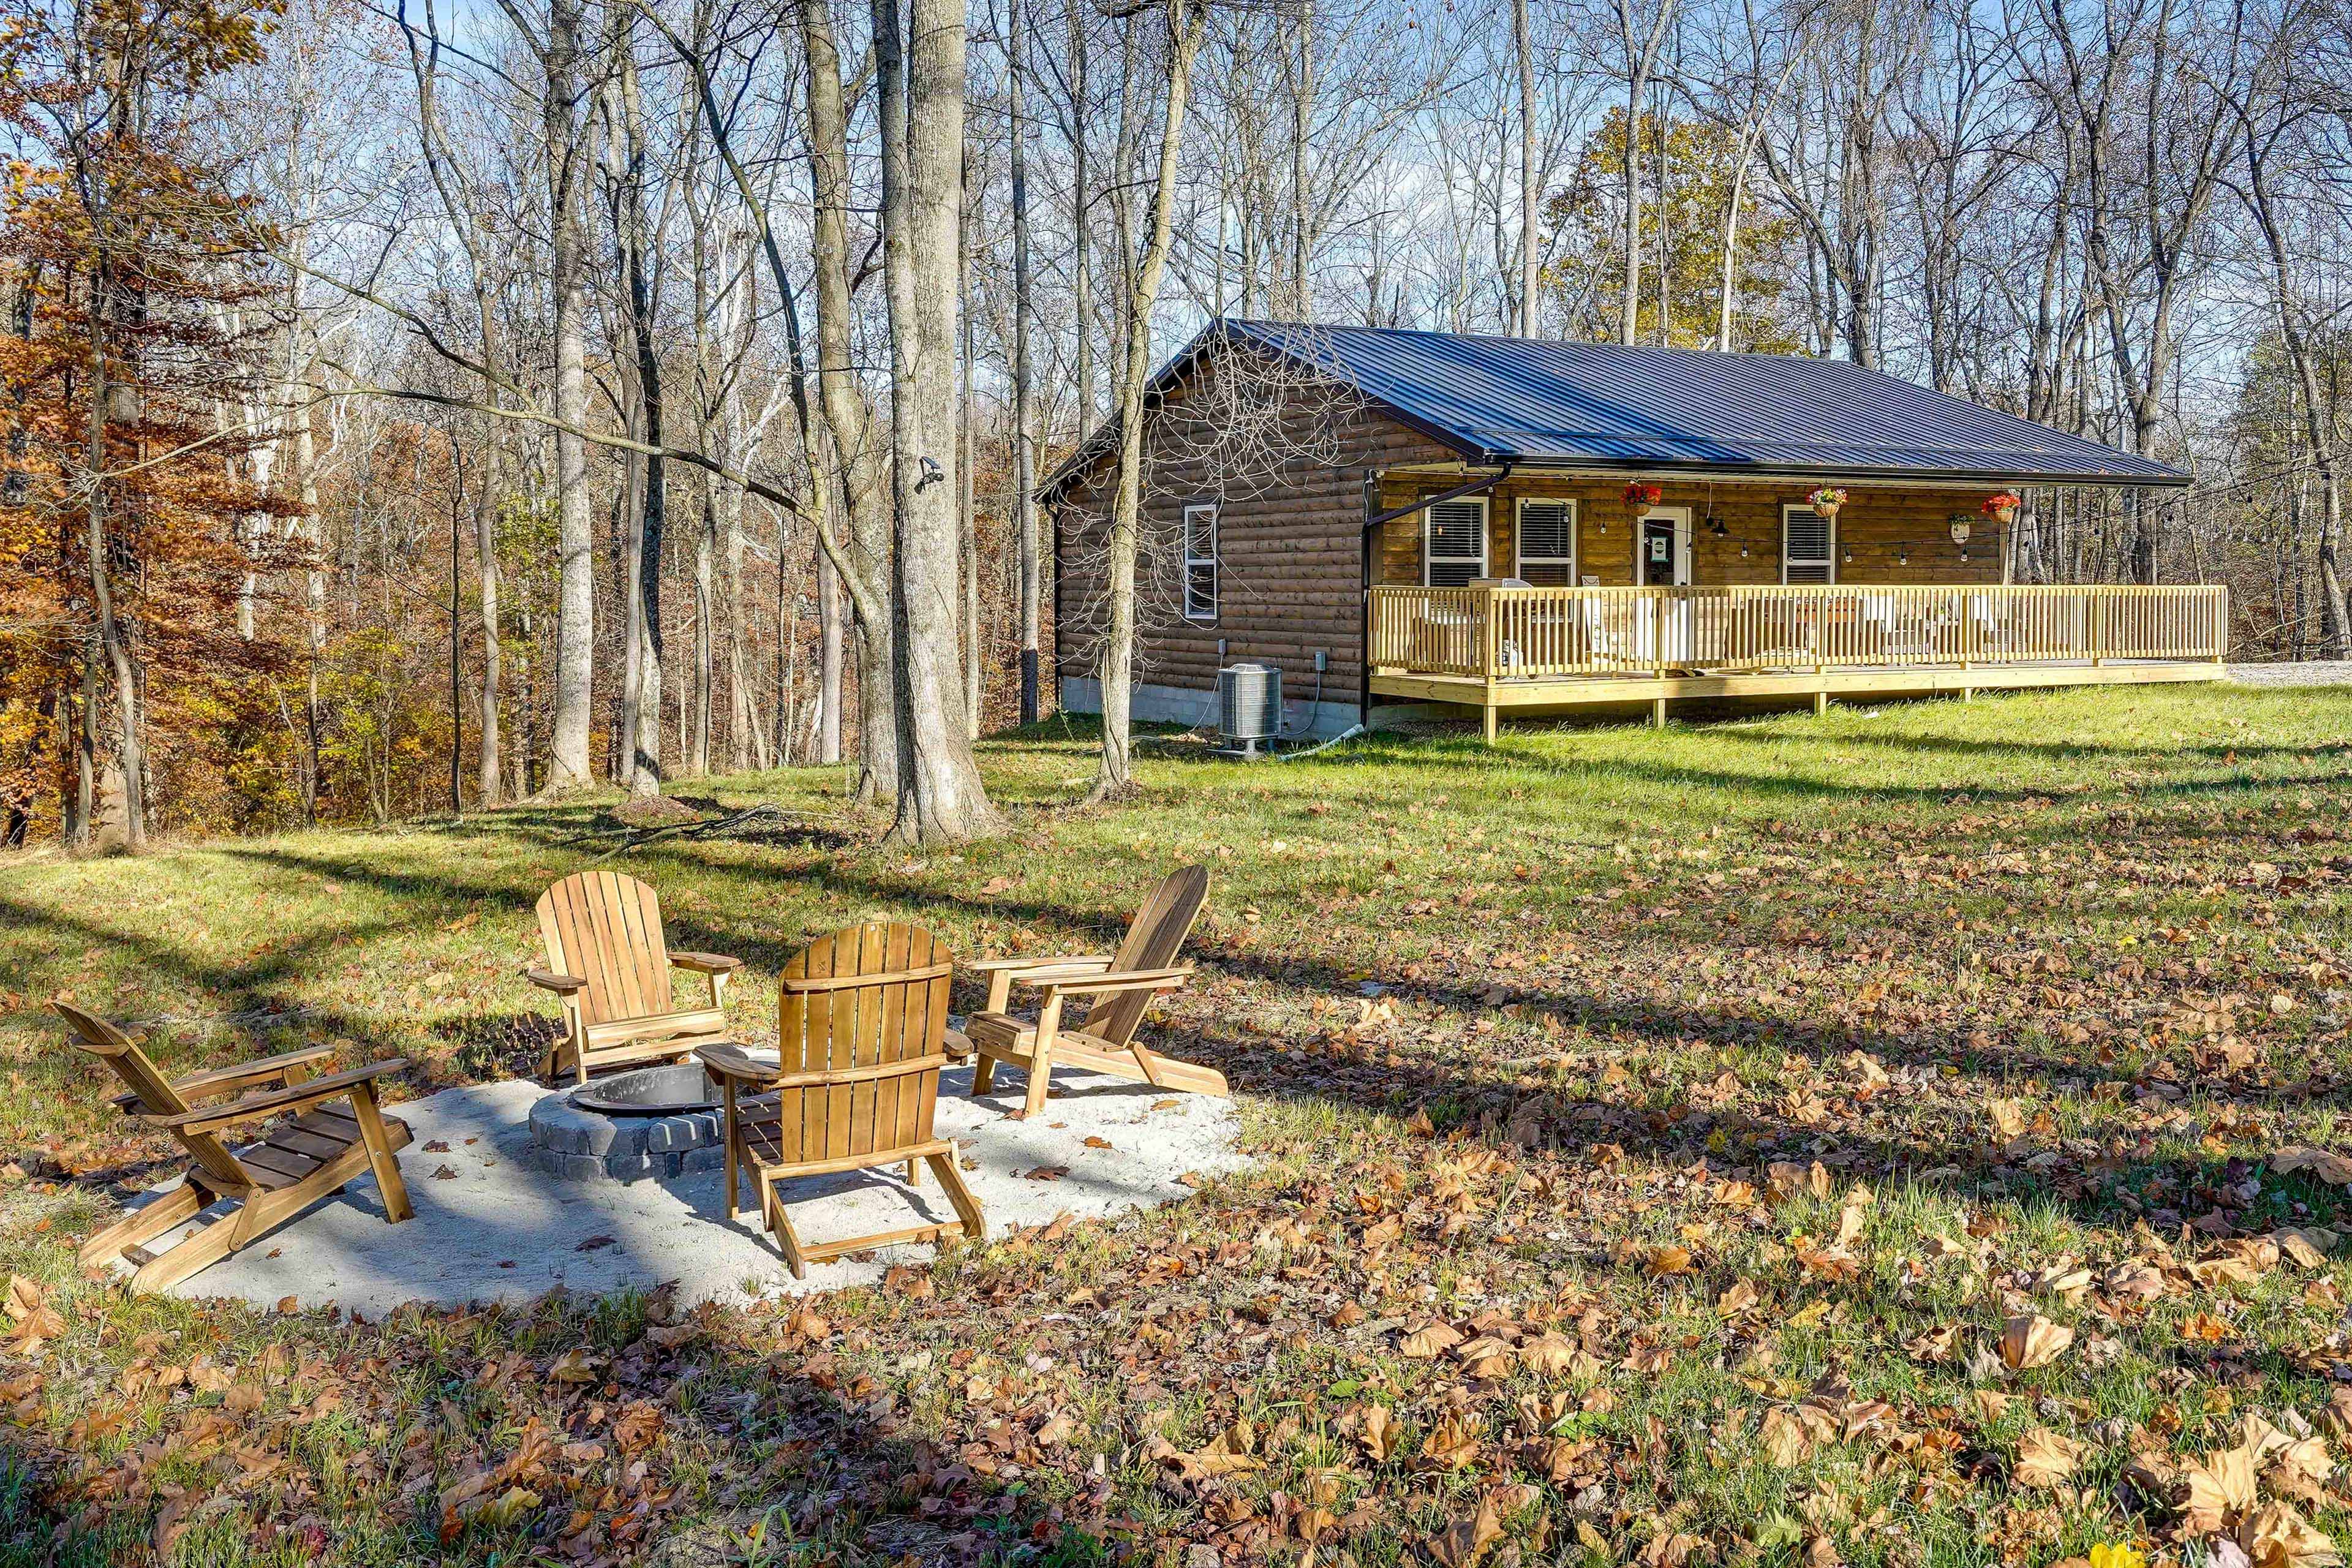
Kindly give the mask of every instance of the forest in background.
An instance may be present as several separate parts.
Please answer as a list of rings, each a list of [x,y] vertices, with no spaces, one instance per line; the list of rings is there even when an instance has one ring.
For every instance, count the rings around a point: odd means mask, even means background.
[[[0,845],[111,843],[470,808],[609,781],[648,799],[703,773],[828,763],[918,844],[993,830],[970,740],[1051,708],[1051,535],[1024,498],[1084,435],[1108,423],[1118,468],[1103,604],[1083,617],[1109,703],[1094,794],[1129,787],[1125,698],[1147,583],[1170,553],[1143,521],[1140,412],[1148,372],[1221,314],[1842,356],[2192,469],[2184,497],[2030,495],[2010,563],[2020,581],[2226,581],[2241,658],[2344,657],[2340,445],[2350,58],[2342,7],[2300,0],[877,0],[867,8],[677,0],[7,0],[0,41],[0,118],[12,140],[0,240]]]

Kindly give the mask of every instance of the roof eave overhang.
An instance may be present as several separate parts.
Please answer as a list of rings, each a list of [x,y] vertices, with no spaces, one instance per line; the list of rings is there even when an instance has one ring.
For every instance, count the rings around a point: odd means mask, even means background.
[[[1523,476],[1538,473],[1615,475],[1625,474],[1671,475],[1699,479],[1738,479],[1757,482],[1841,480],[1922,489],[2010,484],[2098,489],[2187,489],[2195,482],[2190,475],[2171,470],[2165,476],[2098,475],[2019,468],[1957,468],[1929,471],[1856,466],[1806,466],[1698,462],[1649,458],[1559,458],[1481,448],[1476,455],[1481,463],[1511,463]]]

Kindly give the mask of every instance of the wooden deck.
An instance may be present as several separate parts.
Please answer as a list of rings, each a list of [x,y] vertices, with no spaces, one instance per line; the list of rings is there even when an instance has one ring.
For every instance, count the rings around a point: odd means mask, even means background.
[[[1887,697],[2041,687],[2204,680],[2221,677],[2228,627],[2227,589],[2220,586],[1929,586],[1882,585],[1625,588],[1373,588],[1370,690],[1378,697],[1478,708],[1491,740],[1500,715],[1643,702],[1662,725],[1670,701],[1811,697],[1818,710],[1832,697]]]

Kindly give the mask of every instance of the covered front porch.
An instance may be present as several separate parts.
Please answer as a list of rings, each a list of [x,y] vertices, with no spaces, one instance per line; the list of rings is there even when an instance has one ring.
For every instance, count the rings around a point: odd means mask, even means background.
[[[1530,715],[1601,705],[1648,703],[1653,723],[1664,724],[1669,701],[1811,697],[1818,710],[1832,697],[1892,697],[2029,687],[2214,679],[2221,676],[2228,628],[2227,588],[2217,586],[1816,584],[1529,587],[1476,584],[1457,587],[1385,585],[1370,588],[1369,689],[1374,698],[1479,709],[1490,742],[1505,710]]]

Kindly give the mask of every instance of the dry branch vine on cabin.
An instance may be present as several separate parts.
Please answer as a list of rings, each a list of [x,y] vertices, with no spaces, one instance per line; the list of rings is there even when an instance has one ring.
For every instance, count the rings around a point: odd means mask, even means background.
[[[1330,359],[1311,330],[1300,331],[1293,354],[1277,355],[1220,339],[1204,347],[1202,365],[1169,388],[1146,429],[1143,504],[1139,525],[1136,616],[1138,676],[1147,670],[1151,635],[1183,624],[1184,506],[1213,500],[1219,506],[1218,582],[1221,601],[1255,598],[1255,584],[1226,571],[1223,558],[1224,510],[1294,489],[1303,469],[1338,468],[1356,459],[1351,437],[1370,405],[1359,389],[1320,368]],[[1088,584],[1084,598],[1066,607],[1060,636],[1089,664],[1098,662],[1108,623],[1107,510],[1069,503],[1066,556],[1078,569],[1065,579]]]

